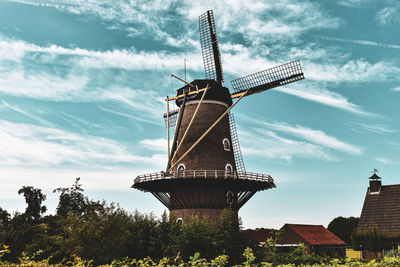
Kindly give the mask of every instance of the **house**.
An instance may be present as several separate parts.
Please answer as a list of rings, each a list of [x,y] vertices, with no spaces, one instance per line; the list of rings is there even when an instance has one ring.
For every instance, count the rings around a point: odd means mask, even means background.
[[[377,175],[375,170],[373,175],[369,179],[369,186],[367,190],[360,218],[357,228],[357,232],[364,232],[375,227],[381,232],[391,236],[395,236],[400,234],[400,184],[394,185],[382,185],[381,178]],[[373,258],[377,256],[379,257],[385,254],[384,250],[376,254],[366,250],[362,250],[363,258]]]
[[[265,243],[267,239],[272,237],[274,236],[273,232],[278,230],[271,229],[259,228],[255,229],[248,229],[245,231],[248,237],[258,242],[260,246],[264,246]]]
[[[357,229],[357,231],[365,231],[376,226],[382,232],[392,235],[400,233],[400,184],[394,185],[386,185],[382,186],[381,179],[375,172],[369,179],[369,186],[367,190],[363,207]]]
[[[320,255],[321,256],[342,257],[343,259],[346,255],[345,242],[343,241],[323,226],[321,225],[314,225],[292,224],[285,224],[281,230],[283,230],[281,236],[280,245],[285,246],[294,245],[292,246],[297,246],[297,244],[302,243],[305,245],[307,253]]]

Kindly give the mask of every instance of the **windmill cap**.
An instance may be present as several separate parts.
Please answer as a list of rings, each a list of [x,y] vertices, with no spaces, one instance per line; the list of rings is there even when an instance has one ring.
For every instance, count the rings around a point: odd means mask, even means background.
[[[186,85],[182,87],[177,90],[177,96],[183,94],[184,90],[189,90],[189,92],[196,91],[197,89],[201,89],[205,88],[208,84],[209,88],[204,98],[206,100],[211,100],[220,101],[225,103],[229,106],[232,105],[232,99],[228,88],[224,87],[219,83],[214,80],[200,79],[202,80],[195,80],[190,83],[195,87],[191,87],[190,85]],[[204,91],[197,94],[192,95],[188,96],[187,101],[200,100]],[[176,99],[176,104],[179,106],[183,103],[183,98]]]

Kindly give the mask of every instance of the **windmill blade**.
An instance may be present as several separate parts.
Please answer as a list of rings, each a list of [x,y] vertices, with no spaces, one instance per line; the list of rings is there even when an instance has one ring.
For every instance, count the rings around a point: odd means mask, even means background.
[[[244,163],[242,155],[238,137],[233,113],[229,112],[229,122],[231,138],[234,155],[235,163],[237,172],[239,176],[243,175],[246,172]]]
[[[170,111],[168,117],[169,123],[168,125],[167,122],[167,113],[164,113],[163,117],[167,128],[169,124],[169,128],[170,127],[175,127],[177,119],[179,113],[179,109],[175,109],[175,110]]]
[[[296,60],[288,63],[265,70],[252,74],[230,81],[235,93],[231,94],[232,98],[238,97],[247,90],[250,89],[247,94],[248,95],[261,92],[270,89],[294,82],[304,79],[304,74],[302,71],[300,61]]]
[[[220,83],[224,81],[223,72],[222,70],[221,59],[218,43],[213,12],[212,10],[209,10],[203,14],[199,16],[199,26],[200,40],[205,73],[207,79],[213,79]]]

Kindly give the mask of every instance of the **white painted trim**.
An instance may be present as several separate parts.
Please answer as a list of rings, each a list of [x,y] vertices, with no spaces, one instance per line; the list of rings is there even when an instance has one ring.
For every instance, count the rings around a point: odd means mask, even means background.
[[[182,165],[184,169],[183,171],[187,170],[186,169],[185,165],[183,164],[179,164],[177,168],[177,171],[179,171],[179,169]]]
[[[225,151],[231,151],[231,145],[228,138],[224,138],[222,141],[223,147]],[[228,149],[225,148],[225,144],[224,143],[226,140],[228,143]]]
[[[229,163],[227,163],[225,167],[225,170],[227,173],[233,173],[233,166]],[[232,169],[230,170],[232,171],[228,172],[227,167],[230,167]]]
[[[227,103],[221,101],[213,100],[204,100],[203,99],[202,104],[216,104],[225,106],[227,108],[229,107]],[[193,101],[189,101],[185,104],[187,105],[190,105],[197,104],[201,101],[199,100],[191,100]]]

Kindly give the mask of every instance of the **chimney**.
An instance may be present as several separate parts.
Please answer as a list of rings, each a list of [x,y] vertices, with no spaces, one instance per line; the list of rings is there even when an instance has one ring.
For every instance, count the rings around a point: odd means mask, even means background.
[[[379,177],[376,173],[376,171],[374,171],[374,174],[370,177],[369,178],[370,182],[369,191],[370,194],[379,194],[381,187],[381,177]]]

